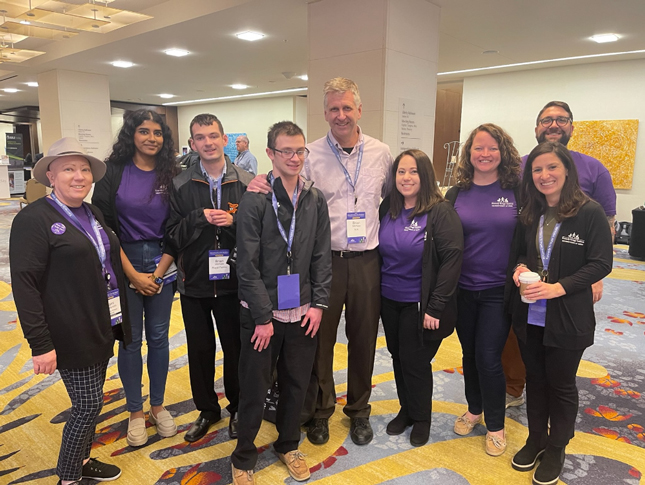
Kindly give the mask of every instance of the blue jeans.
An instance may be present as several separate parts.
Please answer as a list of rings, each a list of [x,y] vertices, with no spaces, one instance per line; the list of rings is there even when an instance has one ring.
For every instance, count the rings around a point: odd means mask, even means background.
[[[474,415],[478,415],[484,412],[487,429],[493,432],[504,429],[506,385],[501,359],[501,355],[510,331],[510,322],[504,311],[504,286],[478,291],[471,291],[460,288],[458,292],[458,317],[456,329],[462,347],[465,394],[468,405],[468,411]]]
[[[168,339],[170,316],[174,293],[171,284],[164,286],[160,294],[152,296],[144,296],[129,287],[126,290],[132,334],[132,343],[125,348],[121,342],[119,347],[118,360],[119,374],[126,394],[127,410],[132,413],[143,410],[143,402],[141,390],[143,366],[141,351],[145,316],[145,334],[148,348],[147,363],[150,386],[150,406],[159,406],[163,404],[169,363],[169,343]],[[160,241],[141,241],[132,243],[122,243],[122,248],[136,271],[151,274],[156,268],[154,258],[162,254]]]

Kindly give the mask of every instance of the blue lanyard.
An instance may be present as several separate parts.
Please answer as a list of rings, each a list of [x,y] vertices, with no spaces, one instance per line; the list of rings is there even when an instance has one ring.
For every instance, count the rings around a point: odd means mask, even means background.
[[[296,207],[298,195],[298,188],[299,182],[298,180],[292,198],[293,211],[288,238],[278,216],[278,204],[274,189],[272,191],[272,204],[276,217],[278,229],[283,239],[287,245],[288,271],[290,275],[291,257],[291,249],[295,233],[296,215]],[[271,185],[273,189],[275,179],[271,171],[269,175]]]
[[[209,193],[211,202],[214,208],[221,210],[221,192],[222,180],[226,173],[226,164],[225,162],[221,175],[215,180],[207,173],[200,159],[200,166],[202,173],[207,180],[209,184],[210,189]],[[216,188],[217,200],[217,204],[216,206],[213,197],[213,192]]]
[[[545,253],[544,248],[544,230],[543,232],[545,216],[543,214],[540,219],[539,236],[539,246],[542,263],[543,270],[541,275],[545,282],[548,275],[548,268],[555,240],[559,231],[561,224],[559,221],[554,227],[549,244]]]
[[[58,205],[70,221],[83,233],[89,238],[96,250],[101,264],[104,276],[106,273],[105,265],[106,259],[106,251],[101,236],[96,219],[92,213],[84,203],[83,207],[87,215],[94,233],[95,239],[87,232],[78,219],[68,206],[62,203],[56,196],[54,192],[51,192],[51,197]]]
[[[364,144],[364,140],[361,144],[359,148],[359,153],[356,168],[355,175],[353,183],[351,178],[345,166],[343,165],[341,157],[339,152],[336,148],[332,143],[330,139],[328,134],[326,138],[329,145],[332,151],[335,155],[345,175],[347,182],[352,188],[354,192],[355,192],[361,166],[363,156]]]

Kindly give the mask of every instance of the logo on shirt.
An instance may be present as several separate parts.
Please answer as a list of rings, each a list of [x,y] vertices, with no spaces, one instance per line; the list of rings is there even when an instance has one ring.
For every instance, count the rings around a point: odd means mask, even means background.
[[[233,214],[237,212],[239,204],[228,202],[228,204],[229,208],[227,212],[231,214]]]
[[[155,195],[163,195],[167,193],[167,189],[166,185],[161,185],[161,186],[155,189]]]
[[[60,235],[64,234],[66,231],[66,226],[62,223],[57,222],[57,223],[52,224],[51,229],[52,234]]]
[[[504,197],[501,197],[496,200],[491,202],[491,207],[500,208],[511,208],[515,207],[515,203],[513,202],[509,202],[508,198]]]
[[[404,231],[406,232],[408,231],[417,232],[422,229],[421,228],[418,224],[415,219],[413,219],[410,224],[410,225],[404,228]]]
[[[562,236],[562,242],[579,246],[583,246],[585,241],[579,237],[576,233],[572,233],[567,236]]]

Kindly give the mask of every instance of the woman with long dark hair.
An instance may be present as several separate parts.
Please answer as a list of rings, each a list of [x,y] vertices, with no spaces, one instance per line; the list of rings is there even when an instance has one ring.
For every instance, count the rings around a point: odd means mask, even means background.
[[[414,446],[421,446],[428,442],[431,422],[433,380],[431,363],[443,339],[453,333],[456,321],[456,290],[461,267],[463,247],[463,233],[457,213],[443,197],[436,184],[436,177],[429,157],[421,150],[409,150],[400,154],[393,164],[392,177],[395,181],[395,189],[380,205],[379,251],[382,258],[381,281],[381,313],[388,349],[392,356],[396,386],[401,408],[398,414],[387,426],[386,433],[397,436],[411,426],[410,442]]]
[[[173,262],[174,258],[164,240],[166,222],[169,216],[169,188],[173,178],[179,171],[175,158],[171,131],[159,114],[149,110],[138,110],[127,115],[111,153],[106,162],[107,170],[105,177],[96,185],[92,201],[103,212],[106,222],[118,235],[122,246],[121,258],[124,271],[130,284],[127,293],[132,329],[132,344],[119,347],[118,360],[119,373],[126,395],[127,409],[131,413],[126,441],[132,446],[142,446],[148,441],[141,389],[143,363],[141,353],[144,324],[148,349],[147,364],[150,383],[150,421],[156,425],[159,436],[170,437],[178,432],[173,418],[163,406],[169,359],[168,331],[174,291],[172,284],[164,284],[164,275]]]
[[[510,258],[515,268],[510,271],[507,287],[513,324],[526,370],[526,397],[529,434],[526,444],[513,458],[512,466],[519,471],[531,471],[541,456],[541,462],[533,475],[533,485],[549,485],[556,484],[564,463],[566,446],[573,436],[578,407],[578,391],[576,385],[576,374],[584,350],[593,344],[595,325],[592,285],[609,274],[612,267],[612,237],[602,207],[583,193],[579,186],[576,167],[567,149],[559,143],[545,142],[535,147],[528,157],[521,185],[522,212],[513,243],[514,253]],[[523,303],[517,288],[521,274],[530,271],[539,274],[541,281],[526,286],[523,297],[535,303]]]
[[[501,128],[493,124],[483,124],[472,131],[462,149],[457,171],[457,185],[447,192],[446,198],[453,203],[462,223],[464,238],[464,252],[462,270],[459,281],[457,333],[462,347],[465,394],[468,405],[467,412],[457,418],[454,427],[455,434],[468,435],[482,420],[482,411],[486,418],[485,451],[492,456],[500,456],[506,449],[506,438],[504,430],[506,385],[501,360],[501,356],[510,328],[510,321],[504,311],[504,288],[509,255],[518,209],[515,192],[519,183],[520,157],[510,136]]]

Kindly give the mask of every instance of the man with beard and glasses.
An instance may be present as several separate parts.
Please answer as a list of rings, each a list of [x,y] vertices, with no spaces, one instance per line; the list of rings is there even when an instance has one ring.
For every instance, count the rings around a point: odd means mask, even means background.
[[[590,156],[575,151],[569,150],[578,172],[579,184],[583,192],[601,205],[605,212],[613,235],[616,212],[616,194],[609,171],[600,161]],[[544,106],[537,116],[535,131],[537,142],[541,143],[546,141],[555,142],[567,146],[574,129],[572,112],[568,104],[562,101],[551,101]],[[507,392],[506,407],[518,406],[524,403],[523,391],[525,382],[525,370],[520,354],[515,334],[511,331],[506,345],[502,355],[502,362],[507,383]],[[592,285],[594,304],[602,298],[603,284],[602,280]],[[526,160],[526,155],[522,159],[522,171]]]

